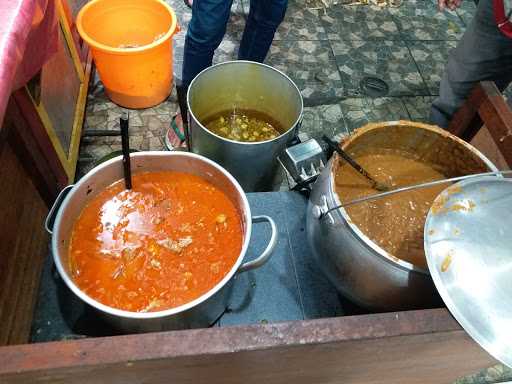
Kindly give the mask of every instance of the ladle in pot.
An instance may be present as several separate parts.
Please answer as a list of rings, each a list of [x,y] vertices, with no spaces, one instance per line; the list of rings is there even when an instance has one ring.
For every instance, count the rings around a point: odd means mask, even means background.
[[[349,155],[343,150],[341,148],[338,143],[335,142],[329,138],[325,135],[323,135],[322,138],[328,145],[332,149],[335,151],[346,161],[359,173],[371,182],[373,188],[379,191],[389,191],[390,189],[388,186],[375,180],[370,174]]]
[[[501,175],[512,174],[512,170],[507,170],[505,171],[490,172],[474,174],[427,182],[399,188],[385,192],[356,199],[328,209],[323,209],[317,206],[313,209],[313,214],[317,219],[321,219],[333,211],[364,202],[378,199],[395,194],[412,190],[426,188],[437,185],[447,183],[460,181],[485,176]]]

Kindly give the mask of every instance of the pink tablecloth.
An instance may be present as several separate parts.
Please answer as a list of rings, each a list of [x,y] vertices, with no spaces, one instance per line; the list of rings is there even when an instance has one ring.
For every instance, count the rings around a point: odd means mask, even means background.
[[[0,0],[0,127],[3,120],[6,106],[11,93],[23,85],[38,72],[44,63],[57,51],[58,41],[58,21],[55,0]]]

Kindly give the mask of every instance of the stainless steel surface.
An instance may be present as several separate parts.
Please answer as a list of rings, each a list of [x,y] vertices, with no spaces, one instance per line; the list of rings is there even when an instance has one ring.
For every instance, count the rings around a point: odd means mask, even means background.
[[[313,187],[308,205],[307,218],[307,236],[315,258],[328,278],[342,294],[358,304],[371,309],[382,310],[394,310],[432,307],[440,304],[440,300],[427,270],[418,267],[391,255],[365,235],[351,220],[346,210],[342,208],[329,213],[325,219],[318,220],[318,211],[324,211],[341,204],[340,197],[335,193],[334,176],[338,159],[336,154],[328,163]],[[485,170],[498,171],[494,165],[478,151],[463,141],[438,128],[410,122],[391,122],[369,125],[356,131],[344,144],[344,149],[350,153],[370,153],[376,149],[389,148],[412,151],[431,161],[439,161],[439,165],[447,170],[447,176],[456,176],[457,169],[462,168],[463,174],[478,172]],[[452,154],[458,159],[450,158]]]
[[[53,234],[53,230],[56,216],[61,205],[67,195],[71,190],[74,186],[74,183],[63,188],[59,193],[48,213],[48,214],[45,220],[45,230],[51,235]]]
[[[132,170],[134,174],[143,171],[176,171],[190,173],[201,177],[222,190],[231,200],[237,208],[242,220],[244,240],[241,252],[236,262],[226,276],[208,292],[195,300],[179,307],[161,311],[144,313],[124,311],[101,304],[81,291],[72,280],[69,269],[68,256],[69,241],[73,226],[83,207],[102,190],[123,177],[122,155],[110,160],[95,168],[73,186],[60,205],[59,198],[51,211],[47,221],[49,230],[53,233],[51,244],[54,261],[58,271],[64,282],[79,298],[92,307],[116,328],[126,332],[139,332],[201,327],[209,326],[222,314],[226,307],[231,288],[232,279],[235,274],[258,267],[268,260],[277,242],[277,229],[272,219],[266,216],[251,218],[250,208],[246,197],[240,186],[232,176],[217,164],[199,155],[182,152],[139,152],[131,155]],[[269,222],[272,233],[268,246],[255,261],[241,264],[250,242],[253,219],[256,222]],[[51,228],[51,218],[57,209],[54,222]]]
[[[277,228],[275,223],[273,219],[265,214],[261,216],[256,216],[252,217],[252,222],[255,223],[268,222],[271,227],[271,237],[267,246],[260,256],[253,260],[245,263],[240,266],[238,270],[239,273],[245,272],[251,270],[258,268],[267,262],[271,256],[277,244]]]
[[[493,177],[483,177],[478,179],[463,181],[445,190],[437,199],[438,207],[429,211],[425,227],[425,249],[429,269],[435,284],[449,310],[470,336],[494,357],[512,368],[512,281],[510,273],[512,269],[512,180]]]
[[[341,204],[335,207],[330,208],[324,212],[320,210],[316,210],[316,217],[319,218],[325,217],[329,213],[338,209],[350,206],[368,201],[380,199],[394,194],[419,189],[428,188],[437,185],[482,177],[483,176],[492,176],[512,174],[512,170],[505,171],[480,173],[476,174],[463,176],[444,179],[399,188],[386,192],[380,193],[357,199]]]
[[[246,192],[268,190],[271,186],[276,171],[277,157],[297,134],[302,118],[303,103],[301,95],[295,84],[283,73],[267,65],[246,61],[234,61],[223,63],[207,68],[196,77],[190,85],[187,98],[191,147],[192,152],[203,155],[217,162],[227,169],[237,180]],[[223,138],[207,130],[201,123],[206,118],[223,111],[235,108],[254,110],[265,113],[280,123],[286,130],[277,138],[263,142],[245,143]]]
[[[325,155],[321,147],[315,139],[310,139],[306,141],[289,147],[280,155],[278,159],[285,170],[296,183],[304,183],[318,176],[325,166],[326,160]]]

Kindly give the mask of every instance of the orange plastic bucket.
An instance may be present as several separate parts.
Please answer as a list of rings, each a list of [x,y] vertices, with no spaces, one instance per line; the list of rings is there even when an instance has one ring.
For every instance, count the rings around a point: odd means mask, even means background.
[[[81,37],[88,43],[100,77],[111,100],[119,105],[130,108],[145,108],[156,105],[166,99],[171,90],[173,73],[172,68],[172,37],[179,29],[174,11],[165,3],[159,0],[94,0],[84,6],[78,14],[76,24]]]

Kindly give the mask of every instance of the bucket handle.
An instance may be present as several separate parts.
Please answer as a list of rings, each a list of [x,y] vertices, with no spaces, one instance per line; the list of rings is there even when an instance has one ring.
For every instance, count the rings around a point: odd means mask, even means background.
[[[278,240],[277,226],[272,218],[263,214],[262,216],[256,216],[252,217],[252,223],[268,222],[271,227],[271,236],[267,246],[260,256],[253,260],[245,263],[240,266],[237,272],[242,273],[254,269],[259,268],[269,260],[277,244]]]
[[[46,218],[45,223],[45,228],[48,233],[52,235],[56,215],[59,210],[62,203],[65,198],[69,192],[74,186],[74,184],[70,184],[61,190],[53,204]]]

